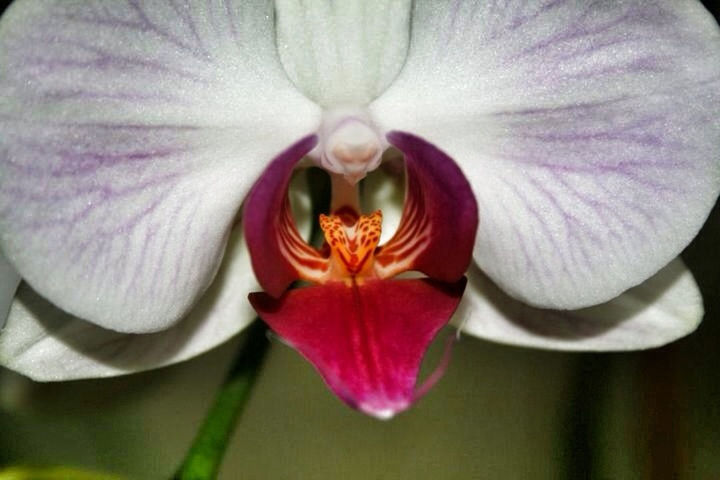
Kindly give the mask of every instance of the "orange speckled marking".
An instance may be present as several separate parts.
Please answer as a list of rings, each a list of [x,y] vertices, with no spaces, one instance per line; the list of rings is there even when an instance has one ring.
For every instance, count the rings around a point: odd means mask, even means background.
[[[374,269],[374,253],[380,239],[382,219],[381,210],[377,210],[369,215],[360,215],[354,224],[348,225],[347,219],[340,215],[320,215],[319,221],[327,243],[330,248],[334,268],[333,276],[343,278],[354,278],[375,276]]]

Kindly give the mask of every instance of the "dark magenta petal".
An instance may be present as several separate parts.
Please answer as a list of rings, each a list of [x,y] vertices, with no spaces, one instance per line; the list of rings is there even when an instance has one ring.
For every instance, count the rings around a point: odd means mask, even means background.
[[[295,244],[297,248],[303,248],[304,243],[295,228],[290,211],[287,191],[293,169],[297,162],[317,144],[316,135],[310,135],[297,142],[274,159],[254,185],[246,199],[243,214],[243,223],[245,236],[251,257],[253,269],[260,284],[269,294],[276,297],[281,295],[292,282],[298,278],[297,270],[289,260],[284,250],[290,244]]]
[[[427,348],[437,333],[449,320],[459,303],[467,280],[463,277],[452,285],[428,279],[382,280],[369,281],[361,286],[349,287],[339,282],[291,290],[278,299],[264,293],[252,293],[249,298],[253,306],[266,323],[313,364],[336,395],[351,406],[376,417],[387,418],[407,408],[417,399],[416,382],[421,361]]]
[[[433,145],[420,138],[407,133],[395,131],[387,135],[388,141],[405,154],[407,174],[407,191],[402,220],[396,234],[375,256],[380,265],[387,264],[391,269],[393,263],[398,262],[409,255],[415,255],[410,269],[418,270],[437,280],[453,282],[462,277],[470,264],[478,222],[478,208],[473,192],[462,171],[450,157]]]

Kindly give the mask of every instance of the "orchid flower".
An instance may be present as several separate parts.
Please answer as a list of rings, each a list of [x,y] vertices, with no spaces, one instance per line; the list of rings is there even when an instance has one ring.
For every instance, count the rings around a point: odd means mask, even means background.
[[[258,313],[276,333],[313,363],[336,396],[364,412],[384,419],[411,406],[442,373],[443,365],[420,386],[418,370],[428,345],[450,318],[463,332],[503,343],[566,350],[619,350],[657,347],[694,331],[702,316],[702,300],[691,274],[677,257],[702,226],[720,192],[720,33],[712,17],[694,0],[565,1],[330,1],[17,0],[0,20],[0,249],[0,319],[10,310],[0,340],[0,363],[38,381],[118,375],[182,361],[214,347],[241,331]],[[326,240],[320,247],[310,245],[291,202],[293,172],[309,162],[327,171],[333,184],[330,211],[318,219]],[[389,150],[404,157],[405,201],[394,236],[382,222],[390,202],[365,211],[361,179],[380,167]]]

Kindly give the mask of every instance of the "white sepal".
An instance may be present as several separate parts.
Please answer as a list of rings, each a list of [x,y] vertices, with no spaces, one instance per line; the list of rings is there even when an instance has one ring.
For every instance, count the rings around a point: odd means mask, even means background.
[[[322,106],[331,107],[347,105],[362,106],[374,99],[390,84],[402,67],[408,49],[411,2],[407,0],[359,0],[323,1],[278,0],[276,4],[277,16],[277,43],[282,62],[289,76],[302,92]]]
[[[21,280],[20,277],[7,260],[0,249],[0,330],[1,332],[4,325],[17,288]]]
[[[39,381],[58,381],[74,379],[113,376],[156,368],[186,360],[213,348],[224,342],[247,326],[256,316],[247,299],[248,293],[259,289],[251,269],[248,252],[241,236],[241,228],[236,228],[231,238],[224,261],[215,281],[186,318],[165,331],[146,334],[126,334],[107,330],[63,312],[41,297],[26,284],[22,285],[12,306],[6,327],[0,336],[0,365]]]
[[[697,285],[691,273],[679,257],[641,284],[602,304],[578,310],[552,310],[535,308],[513,299],[503,292],[475,266],[471,270],[467,289],[454,323],[462,332],[492,341],[514,345],[556,350],[605,351],[645,349],[661,346],[678,339],[694,331],[702,319],[704,312],[702,299]]]

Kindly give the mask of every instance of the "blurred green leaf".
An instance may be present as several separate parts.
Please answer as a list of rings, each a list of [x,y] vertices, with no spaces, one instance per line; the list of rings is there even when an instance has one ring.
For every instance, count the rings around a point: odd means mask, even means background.
[[[0,480],[66,480],[70,479],[75,480],[123,480],[120,476],[63,466],[47,467],[38,467],[16,466],[0,470]]]

